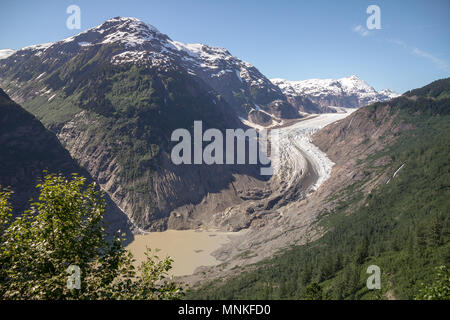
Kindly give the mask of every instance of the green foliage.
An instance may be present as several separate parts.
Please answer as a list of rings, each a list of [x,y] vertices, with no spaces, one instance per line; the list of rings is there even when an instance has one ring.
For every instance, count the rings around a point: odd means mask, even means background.
[[[442,98],[447,97],[450,92],[450,78],[447,78],[443,79],[437,80],[421,88],[417,89],[411,90],[405,93],[406,96],[410,96],[411,97],[415,96],[419,96],[435,98]]]
[[[11,196],[12,192],[7,190],[2,191],[0,188],[0,235],[2,235],[5,231],[7,225],[12,216],[12,208],[8,200]]]
[[[215,281],[189,293],[188,298],[197,299],[302,299],[319,298],[317,285],[322,288],[324,299],[381,299],[389,296],[401,299],[412,299],[418,295],[423,298],[448,297],[448,278],[442,275],[438,283],[427,289],[420,296],[421,284],[431,282],[435,267],[450,265],[450,161],[450,99],[438,99],[420,96],[413,99],[403,97],[391,100],[389,104],[399,126],[406,128],[391,145],[361,162],[368,171],[370,163],[382,157],[393,160],[388,167],[383,168],[392,174],[404,163],[404,168],[387,184],[382,183],[368,195],[362,195],[356,184],[339,191],[340,203],[332,210],[327,210],[319,217],[318,226],[327,228],[328,232],[317,241],[300,246],[296,246],[272,258],[253,266],[238,276],[226,281]],[[370,290],[366,289],[367,267],[373,263],[381,268],[381,290]],[[439,87],[443,83],[437,82],[438,88],[428,87],[427,91],[439,96],[446,91]],[[367,108],[374,112],[384,104],[378,103]]]
[[[56,93],[55,97],[49,101],[47,96],[41,95],[35,97],[31,99],[24,101],[23,105],[26,110],[30,112],[34,115],[44,124],[49,127],[61,124],[66,122],[72,120],[74,116],[78,113],[82,111],[76,103],[75,99],[67,97],[60,95],[60,93]]]
[[[322,289],[320,285],[316,283],[310,283],[306,288],[305,296],[306,300],[322,300],[323,298],[323,294]]]
[[[182,289],[169,280],[167,273],[171,268],[172,262],[170,258],[162,259],[148,251],[146,261],[135,271],[132,254],[125,250],[119,236],[109,242],[103,226],[103,217],[105,210],[105,202],[93,183],[85,187],[85,178],[75,175],[72,180],[66,180],[62,175],[46,175],[42,183],[38,186],[40,193],[38,200],[31,204],[31,209],[11,222],[11,208],[8,201],[11,192],[0,191],[0,297],[4,299],[168,299],[179,298],[182,294]],[[69,289],[67,284],[69,275],[66,271],[70,265],[77,265],[81,271],[81,289]]]
[[[450,300],[450,272],[446,266],[441,266],[437,268],[437,278],[433,284],[426,286],[422,284],[423,288],[421,289],[419,294],[414,299],[421,300]]]

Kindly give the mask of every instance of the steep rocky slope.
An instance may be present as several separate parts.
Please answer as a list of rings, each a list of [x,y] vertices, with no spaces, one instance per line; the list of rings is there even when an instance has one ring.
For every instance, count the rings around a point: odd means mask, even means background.
[[[56,136],[46,129],[43,126],[36,118],[9,99],[2,89],[0,89],[0,111],[1,109],[0,141],[2,146],[0,156],[0,182],[3,187],[10,187],[14,190],[13,203],[18,212],[23,211],[26,207],[31,195],[35,195],[34,190],[38,180],[42,175],[43,170],[53,170],[68,174],[79,171],[75,163],[71,158],[69,154],[61,145]]]
[[[0,154],[0,185],[4,188],[9,188],[13,191],[12,200],[15,215],[19,214],[29,207],[29,200],[37,197],[37,191],[35,187],[43,176],[45,169],[50,173],[60,173],[69,178],[74,172],[87,177],[88,181],[92,183],[92,179],[87,172],[78,165],[60,143],[54,133],[48,130],[32,115],[10,99],[4,91],[0,88],[0,143],[1,147]],[[106,220],[109,232],[114,232],[120,229],[127,234],[129,241],[132,237],[126,215],[107,197],[107,207]]]
[[[214,128],[220,129],[244,127],[238,117],[251,118],[251,114],[267,123],[282,117],[296,116],[279,89],[272,84],[253,67],[230,55],[226,50],[199,45],[186,45],[173,41],[153,27],[133,18],[114,18],[97,27],[56,43],[27,47],[0,61],[0,82],[11,96],[55,132],[66,148],[139,228],[149,230],[161,230],[167,228],[192,228],[210,221],[207,211],[213,214],[245,198],[252,197],[254,187],[263,183],[267,179],[259,175],[258,166],[210,166],[204,165],[174,166],[169,157],[173,142],[169,139],[174,129],[185,128],[192,133],[194,120],[203,121],[203,129]],[[248,109],[230,98],[233,90],[240,90],[246,101],[258,105],[259,111]],[[214,83],[227,84],[222,88],[215,87]],[[231,72],[220,72],[228,68],[233,68]],[[292,112],[285,113],[283,105]],[[214,75],[221,79],[215,82]]]

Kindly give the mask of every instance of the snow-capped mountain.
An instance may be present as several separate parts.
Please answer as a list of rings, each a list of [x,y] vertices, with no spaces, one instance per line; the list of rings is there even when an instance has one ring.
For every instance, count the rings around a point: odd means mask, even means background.
[[[399,96],[400,95],[392,90],[388,89],[385,89],[378,92],[380,101],[384,101],[392,99]]]
[[[47,85],[42,88],[29,90],[22,83],[21,95],[46,94],[52,97],[52,86],[64,82],[57,70],[80,54],[91,58],[96,56],[103,62],[117,67],[134,65],[140,67],[164,71],[181,70],[190,78],[204,83],[217,97],[212,103],[216,106],[219,98],[225,101],[239,117],[261,124],[276,124],[284,118],[299,118],[299,111],[311,113],[330,112],[335,111],[329,106],[348,107],[359,107],[373,102],[387,100],[398,95],[390,90],[377,92],[364,81],[355,76],[338,79],[313,79],[301,81],[290,81],[282,79],[268,79],[249,63],[234,56],[226,49],[199,44],[187,44],[171,39],[156,28],[135,18],[116,17],[79,34],[57,42],[29,46],[17,51],[9,49],[0,50],[0,81],[5,75],[17,82],[38,80]]]
[[[15,50],[9,49],[4,49],[0,50],[0,60],[3,59],[5,59],[9,57],[10,56],[15,53]]]
[[[340,107],[358,108],[375,102],[389,100],[399,95],[388,89],[378,92],[364,81],[355,76],[355,75],[338,79],[311,79],[299,81],[291,81],[277,78],[270,80],[279,87],[292,103],[299,97],[308,99],[322,108],[333,107],[331,106]]]
[[[113,18],[99,26],[58,42],[26,47],[0,61],[0,85],[11,97],[39,119],[45,126],[53,131],[71,155],[98,182],[100,186],[128,216],[136,227],[148,230],[195,227],[203,214],[215,209],[205,204],[196,211],[189,204],[196,203],[201,204],[204,196],[226,188],[241,175],[246,177],[219,201],[230,204],[241,201],[239,194],[246,196],[260,180],[258,166],[230,166],[196,165],[188,168],[176,165],[170,160],[173,143],[171,136],[175,129],[184,128],[193,132],[193,121],[202,121],[202,129],[213,128],[221,130],[244,127],[239,117],[266,124],[277,123],[279,118],[298,115],[281,91],[251,65],[233,56],[225,49],[193,44],[185,44],[174,41],[153,27],[133,18]]]
[[[31,75],[44,77],[82,51],[92,51],[101,54],[103,59],[116,66],[125,65],[134,65],[162,70],[182,69],[192,77],[199,78],[213,90],[233,108],[238,116],[260,123],[269,124],[273,121],[277,122],[280,118],[293,118],[299,116],[297,111],[287,100],[281,90],[262,74],[252,65],[233,56],[225,48],[213,47],[202,44],[185,44],[171,39],[156,28],[135,18],[128,18],[116,17],[86,31],[58,42],[27,47],[15,52],[4,52],[0,65],[8,66],[11,60],[26,63],[39,57],[41,65],[32,67],[39,73]]]

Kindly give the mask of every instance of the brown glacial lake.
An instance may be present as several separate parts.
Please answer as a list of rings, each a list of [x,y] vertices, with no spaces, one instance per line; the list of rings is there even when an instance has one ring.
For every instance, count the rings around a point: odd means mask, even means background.
[[[174,259],[173,268],[169,274],[176,276],[192,274],[197,267],[202,266],[211,266],[221,263],[210,254],[217,249],[223,244],[229,241],[228,237],[237,234],[233,232],[223,232],[190,230],[168,230],[163,232],[154,232],[143,235],[135,235],[135,240],[126,247],[133,255],[136,260],[137,265],[141,263],[145,257],[144,253],[147,247],[161,250],[158,254],[159,257],[171,256]]]

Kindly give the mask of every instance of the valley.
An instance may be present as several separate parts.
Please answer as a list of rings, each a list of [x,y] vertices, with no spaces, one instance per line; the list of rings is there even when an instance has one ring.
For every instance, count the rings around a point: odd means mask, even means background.
[[[269,134],[277,136],[276,142],[280,151],[278,159],[272,163],[275,174],[266,184],[272,190],[271,199],[277,199],[272,206],[277,209],[267,208],[267,198],[259,201],[245,201],[239,205],[227,208],[216,215],[222,215],[231,210],[235,212],[244,212],[249,205],[256,208],[263,206],[267,209],[261,219],[267,219],[269,225],[263,228],[256,222],[248,228],[238,232],[208,231],[199,229],[195,230],[171,230],[135,236],[135,240],[127,248],[140,260],[146,246],[161,249],[161,255],[167,254],[175,259],[173,275],[182,277],[181,281],[195,282],[199,274],[202,282],[208,279],[203,276],[206,269],[211,266],[222,267],[227,264],[232,268],[250,263],[254,263],[287,245],[284,241],[274,240],[288,229],[297,227],[284,222],[280,223],[279,219],[285,214],[289,215],[293,204],[303,201],[318,188],[330,175],[333,164],[324,153],[311,143],[311,137],[314,132],[327,125],[344,118],[351,114],[356,109],[343,109],[338,113],[313,115],[281,128],[271,130]],[[275,224],[283,225],[277,231],[267,234],[268,228],[275,230]],[[295,238],[306,237],[306,232],[295,234]],[[250,250],[255,253],[248,255],[241,254]],[[197,275],[190,276],[198,268]],[[230,252],[229,248],[237,248]],[[221,275],[225,274],[222,269]]]
[[[431,268],[448,261],[448,157],[449,78],[443,79],[400,95],[388,89],[378,91],[355,75],[332,79],[311,79],[292,81],[279,78],[269,79],[253,65],[234,56],[225,48],[175,41],[154,27],[136,18],[114,17],[97,26],[57,42],[25,47],[18,50],[0,50],[1,165],[0,186],[10,188],[13,218],[21,218],[45,172],[58,173],[57,184],[68,184],[73,173],[81,174],[105,200],[105,206],[96,211],[105,225],[108,242],[120,234],[122,243],[110,251],[118,255],[132,252],[135,266],[146,260],[145,248],[160,249],[159,256],[175,259],[170,275],[194,289],[190,298],[306,298],[307,287],[314,285],[324,288],[323,298],[380,298],[364,288],[364,264],[377,263],[387,271],[385,288],[398,288],[397,292],[383,293],[390,297],[411,297],[417,293],[419,280],[425,279],[422,269],[432,274]],[[213,128],[222,141],[225,132],[252,129],[268,131],[272,175],[262,174],[263,164],[226,162],[214,150],[215,163],[200,161],[188,162],[175,161],[171,153],[178,142],[171,138],[178,129],[195,139],[186,139],[189,150],[205,150],[211,140],[196,134]],[[410,283],[407,273],[397,272],[405,265],[412,266]],[[66,249],[57,262],[63,266],[71,249]],[[7,215],[9,193],[1,193]],[[68,212],[78,212],[77,206],[67,206]]]
[[[421,280],[430,283],[435,276],[436,265],[447,265],[449,257],[448,181],[449,121],[449,79],[441,79],[422,88],[413,90],[387,103],[376,103],[357,110],[339,121],[332,123],[313,134],[311,141],[323,151],[334,164],[328,179],[304,200],[294,201],[280,210],[278,215],[260,222],[258,232],[252,229],[234,245],[225,246],[215,255],[234,256],[227,264],[201,270],[210,281],[202,284],[202,278],[198,274],[188,278],[196,289],[187,297],[196,299],[304,299],[313,284],[320,290],[314,299],[411,299],[421,296]],[[366,268],[373,264],[379,266],[383,273],[381,290],[377,292],[366,288]]]

